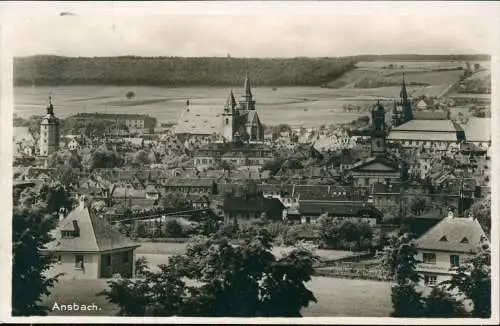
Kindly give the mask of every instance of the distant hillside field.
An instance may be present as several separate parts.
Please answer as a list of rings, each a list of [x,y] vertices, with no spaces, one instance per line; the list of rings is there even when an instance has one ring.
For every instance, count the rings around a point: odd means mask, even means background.
[[[255,86],[323,86],[353,70],[360,61],[367,62],[378,69],[379,66],[389,64],[387,60],[400,63],[411,60],[444,61],[487,61],[490,57],[482,55],[461,56],[389,55],[385,56],[366,55],[352,57],[328,58],[250,58],[246,59],[238,58],[209,57],[199,58],[169,57],[137,57],[133,56],[113,57],[96,57],[92,58],[80,57],[38,56],[14,58],[14,86],[95,85],[139,85],[179,87],[184,86],[241,86],[246,71],[248,71]]]
[[[319,86],[338,77],[353,68],[356,61],[353,57],[334,58],[258,59],[216,58],[142,57],[118,57],[74,58],[51,56],[34,56],[36,57],[14,58],[14,82],[16,86],[71,85],[125,85],[192,86],[241,86],[243,82],[245,71],[249,72],[252,82],[256,86]]]

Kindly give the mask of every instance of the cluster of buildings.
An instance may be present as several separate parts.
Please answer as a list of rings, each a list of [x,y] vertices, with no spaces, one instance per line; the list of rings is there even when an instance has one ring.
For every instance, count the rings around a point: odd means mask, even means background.
[[[450,119],[448,114],[424,114],[424,105],[419,102],[420,112],[413,111],[404,78],[400,94],[391,113],[379,102],[372,108],[369,129],[348,131],[343,129],[329,135],[313,131],[304,131],[292,137],[288,134],[290,150],[296,152],[302,137],[310,145],[304,155],[322,157],[327,162],[332,151],[338,153],[338,162],[330,162],[320,167],[321,175],[348,181],[331,184],[308,184],[300,181],[285,183],[279,178],[266,177],[262,167],[274,159],[277,149],[274,141],[265,138],[263,125],[259,117],[248,74],[244,82],[243,94],[238,101],[231,90],[225,104],[213,120],[205,120],[188,101],[177,124],[170,134],[161,135],[152,148],[162,147],[171,156],[176,156],[182,146],[190,154],[193,168],[121,170],[106,169],[93,171],[93,175],[80,175],[79,194],[84,192],[98,200],[110,199],[129,207],[135,206],[150,209],[158,206],[162,197],[169,193],[182,194],[193,210],[211,208],[219,212],[225,223],[248,223],[263,219],[296,223],[316,223],[319,217],[327,215],[338,218],[366,222],[378,228],[387,220],[412,215],[407,209],[412,198],[419,197],[433,199],[444,195],[459,210],[443,219],[444,211],[426,207],[425,213],[415,217],[417,223],[425,225],[417,242],[423,263],[418,266],[428,284],[433,284],[450,275],[452,267],[459,263],[485,235],[476,219],[462,216],[472,202],[486,196],[489,183],[472,182],[479,176],[488,177],[491,144],[488,119],[472,119],[464,126]],[[56,272],[67,272],[74,277],[109,277],[116,273],[126,276],[134,275],[134,251],[139,246],[126,239],[110,226],[106,218],[93,211],[85,198],[81,196],[79,205],[67,215],[62,215],[54,240],[47,249],[58,257]],[[60,149],[60,125],[50,98],[47,112],[40,124],[39,157],[46,158]],[[83,121],[95,119],[113,120],[132,129],[154,129],[157,120],[141,115],[78,114],[72,118]],[[234,176],[240,172],[245,175],[241,179],[255,179],[258,192],[251,195],[238,192]],[[37,177],[25,177],[15,187],[23,187],[33,179],[51,176],[50,168],[30,169]],[[67,145],[73,152],[82,148],[77,139],[71,139]],[[436,159],[441,160],[446,168],[436,171]],[[431,185],[420,182],[428,176],[432,179]],[[23,150],[32,156],[34,151],[28,147]],[[408,175],[418,175],[420,180],[411,180]],[[30,138],[28,131],[18,139]],[[145,147],[142,139],[136,148]],[[154,215],[159,209],[152,209]]]

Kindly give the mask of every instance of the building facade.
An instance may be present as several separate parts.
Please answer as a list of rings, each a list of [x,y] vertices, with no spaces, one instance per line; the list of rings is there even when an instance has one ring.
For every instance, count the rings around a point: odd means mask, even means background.
[[[446,217],[416,240],[415,243],[418,248],[417,259],[422,262],[417,265],[417,271],[422,277],[422,282],[424,286],[433,286],[450,279],[452,275],[456,272],[454,268],[459,266],[468,258],[479,250],[483,243],[489,242],[485,233],[477,219],[470,215],[467,217],[456,217],[453,212],[449,212],[447,217]]]

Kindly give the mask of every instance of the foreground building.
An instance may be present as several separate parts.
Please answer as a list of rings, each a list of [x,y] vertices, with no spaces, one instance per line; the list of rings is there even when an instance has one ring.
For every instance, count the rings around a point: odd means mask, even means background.
[[[135,273],[135,251],[140,245],[130,241],[123,236],[101,217],[96,215],[89,206],[90,205],[85,196],[80,196],[79,205],[66,216],[61,219],[53,234],[54,240],[46,245],[45,253],[56,256],[56,263],[48,273],[56,275],[64,272],[63,278],[78,279],[88,279],[109,278],[118,273],[123,277],[133,277]]]
[[[439,223],[425,233],[414,242],[418,248],[418,252],[417,259],[422,262],[417,265],[417,271],[422,275],[422,279],[425,286],[433,286],[442,282],[450,279],[455,272],[453,268],[458,266],[469,257],[478,252],[482,242],[488,239],[478,220],[471,215],[467,217],[456,217],[453,212],[449,212],[448,216],[440,221]]]

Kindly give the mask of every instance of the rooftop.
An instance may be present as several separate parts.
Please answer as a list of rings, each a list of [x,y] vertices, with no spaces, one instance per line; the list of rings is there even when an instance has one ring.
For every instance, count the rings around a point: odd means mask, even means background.
[[[87,206],[81,202],[80,205],[70,212],[64,219],[60,221],[58,227],[52,232],[55,239],[46,245],[48,251],[94,252],[110,251],[115,249],[140,247],[140,245],[133,242],[124,237],[116,230],[103,218],[98,216]],[[79,231],[79,237],[62,238],[61,230],[66,231],[74,231],[74,227],[75,221]]]
[[[466,125],[463,125],[464,130],[467,141],[476,142],[474,141],[484,142],[491,141],[491,118],[469,118],[469,119]]]
[[[457,127],[453,124],[451,120],[412,120],[403,124],[392,129],[394,131],[409,131],[444,132],[453,132],[453,133],[457,131]]]
[[[210,135],[214,133],[220,133],[222,130],[222,124],[223,120],[221,114],[221,109],[213,106],[191,105],[188,108],[183,108],[177,124],[172,129],[175,134],[187,134]]]
[[[479,248],[482,239],[487,239],[486,235],[479,222],[471,217],[466,218],[454,217],[452,212],[451,214],[445,218],[415,241],[418,247],[422,249],[463,252],[474,252]]]

